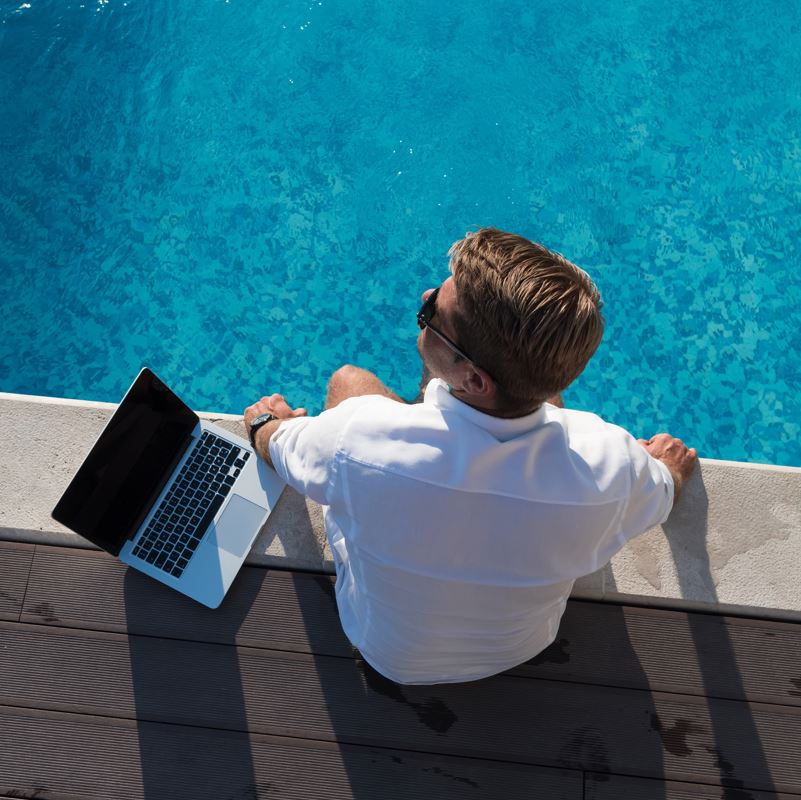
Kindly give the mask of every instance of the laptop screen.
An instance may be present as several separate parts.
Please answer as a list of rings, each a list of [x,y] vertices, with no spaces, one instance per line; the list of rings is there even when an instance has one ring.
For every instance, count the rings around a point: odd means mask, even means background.
[[[53,518],[105,550],[117,555],[128,537],[135,533],[190,441],[190,435],[198,420],[197,416],[146,367],[133,383],[52,513]]]

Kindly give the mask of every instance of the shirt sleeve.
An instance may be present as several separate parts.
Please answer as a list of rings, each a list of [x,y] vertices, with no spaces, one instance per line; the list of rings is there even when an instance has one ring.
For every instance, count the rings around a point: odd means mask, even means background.
[[[672,476],[666,465],[651,456],[630,434],[627,439],[631,469],[631,487],[627,504],[620,526],[624,538],[628,540],[665,521],[671,512],[674,496],[674,484]]]
[[[334,470],[334,462],[340,436],[350,420],[378,396],[367,395],[346,399],[334,408],[325,411],[315,417],[299,417],[284,421],[270,439],[269,450],[273,465],[279,476],[300,493],[323,505],[330,505],[329,492]]]

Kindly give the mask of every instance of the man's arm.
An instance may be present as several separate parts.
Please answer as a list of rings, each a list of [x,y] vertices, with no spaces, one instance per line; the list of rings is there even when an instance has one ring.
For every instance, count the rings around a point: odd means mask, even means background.
[[[668,468],[674,481],[674,506],[677,501],[684,485],[691,475],[698,461],[696,448],[687,448],[681,440],[673,437],[666,433],[656,435],[647,441],[642,439],[637,440],[651,456],[659,460]]]
[[[262,413],[279,417],[258,428],[255,436],[257,454],[267,462],[286,483],[298,492],[322,505],[330,504],[330,494],[336,487],[334,464],[343,432],[361,409],[377,402],[393,402],[376,396],[352,397],[314,417],[308,416],[303,408],[293,410],[279,394],[264,398],[245,410],[245,425],[249,434],[251,422]]]
[[[269,450],[269,443],[272,436],[277,430],[283,420],[277,419],[263,425],[256,433],[255,440],[257,455],[262,458],[272,467],[274,467]]]
[[[278,418],[265,424],[256,431],[255,441],[257,455],[265,460],[270,466],[274,467],[269,450],[269,441],[283,421],[297,417],[306,416],[307,412],[305,408],[292,409],[281,394],[274,394],[269,397],[263,397],[255,404],[245,409],[244,414],[244,424],[249,438],[251,421],[258,416],[268,413]]]

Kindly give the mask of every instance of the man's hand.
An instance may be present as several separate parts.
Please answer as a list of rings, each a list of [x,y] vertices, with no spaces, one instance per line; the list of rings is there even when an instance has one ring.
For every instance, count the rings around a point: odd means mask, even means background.
[[[252,420],[256,417],[267,413],[271,414],[281,420],[302,416],[306,416],[307,412],[305,408],[292,409],[281,394],[274,394],[268,397],[263,397],[256,403],[246,408],[244,412],[245,424],[248,429]]]
[[[274,394],[268,397],[263,397],[258,401],[244,410],[244,424],[249,437],[251,421],[258,416],[269,413],[278,418],[260,427],[256,434],[256,452],[272,466],[271,460],[269,456],[269,440],[283,420],[299,417],[306,416],[307,412],[305,408],[292,409],[281,394]]]
[[[655,458],[663,462],[668,468],[674,479],[674,505],[677,500],[684,484],[690,477],[698,461],[696,448],[687,448],[681,440],[666,433],[654,435],[650,440],[639,439],[638,442]]]

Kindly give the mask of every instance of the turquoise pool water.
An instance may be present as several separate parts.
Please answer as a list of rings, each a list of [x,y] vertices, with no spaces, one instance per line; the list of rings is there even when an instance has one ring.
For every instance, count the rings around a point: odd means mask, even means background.
[[[668,430],[708,457],[801,465],[801,259],[798,246],[801,184],[801,6],[776,0],[711,4],[698,0],[609,2],[404,3],[338,2],[272,3],[111,0],[84,2],[0,2],[0,293],[0,390],[116,401],[143,363],[152,366],[197,408],[236,412],[265,392],[282,391],[292,403],[319,410],[328,375],[344,361],[370,368],[404,395],[413,396],[420,376],[414,315],[422,291],[445,278],[447,248],[471,226],[491,224],[522,233],[564,253],[594,275],[604,296],[608,330],[598,355],[565,396],[566,404],[595,411],[640,436]]]

